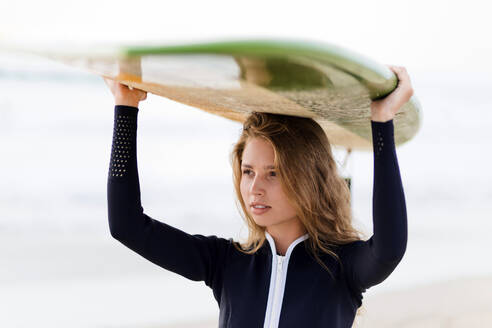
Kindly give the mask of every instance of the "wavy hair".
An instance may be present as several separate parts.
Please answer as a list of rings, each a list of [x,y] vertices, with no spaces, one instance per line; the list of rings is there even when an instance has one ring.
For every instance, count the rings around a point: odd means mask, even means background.
[[[247,143],[252,138],[261,138],[271,144],[274,150],[274,164],[278,171],[278,175],[285,193],[294,208],[299,219],[306,229],[309,235],[308,242],[308,249],[319,264],[333,276],[331,272],[318,256],[323,253],[329,254],[339,261],[337,254],[333,251],[334,247],[361,239],[362,233],[353,228],[350,200],[350,191],[344,179],[339,175],[328,138],[323,130],[317,122],[309,118],[259,112],[252,112],[244,122],[242,131],[230,154],[230,159],[233,171],[233,182],[236,194],[236,204],[249,232],[246,242],[242,243],[234,243],[235,248],[244,253],[249,254],[255,253],[266,242],[265,228],[257,225],[249,213],[240,192],[241,170],[242,156]]]

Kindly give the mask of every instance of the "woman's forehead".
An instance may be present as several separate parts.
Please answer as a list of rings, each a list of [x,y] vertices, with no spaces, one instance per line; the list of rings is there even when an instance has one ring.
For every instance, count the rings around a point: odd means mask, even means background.
[[[255,154],[260,153],[273,155],[274,154],[274,150],[271,144],[266,140],[262,138],[257,137],[255,138],[250,138],[246,143],[245,148],[243,153],[250,154],[250,153]]]
[[[272,146],[269,142],[264,139],[256,137],[258,138],[252,138],[247,141],[246,146],[242,155],[242,166],[250,167],[254,168],[258,167],[268,169],[275,168],[275,157],[274,150]]]

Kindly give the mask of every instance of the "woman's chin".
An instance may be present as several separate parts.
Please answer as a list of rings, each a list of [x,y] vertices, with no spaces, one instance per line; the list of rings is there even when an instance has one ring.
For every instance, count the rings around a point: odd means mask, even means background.
[[[253,214],[250,213],[250,214],[254,221],[258,226],[265,227],[269,225],[270,224],[268,220],[266,220],[262,217],[261,216],[257,216]]]

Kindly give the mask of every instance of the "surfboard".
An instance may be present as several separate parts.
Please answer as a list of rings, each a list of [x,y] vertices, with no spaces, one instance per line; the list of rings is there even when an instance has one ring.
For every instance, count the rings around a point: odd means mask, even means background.
[[[372,150],[372,141],[370,123],[370,104],[372,100],[382,98],[397,87],[397,77],[388,67],[358,53],[328,43],[306,40],[282,39],[244,39],[175,44],[129,45],[89,45],[74,47],[60,45],[51,48],[35,49],[24,48],[23,50],[117,80],[126,85],[177,101],[238,122],[243,122],[250,112],[255,111],[306,117],[316,120],[325,131],[332,145],[354,150]],[[422,108],[415,94],[399,111],[394,118],[396,144],[401,145],[415,136],[421,125]]]

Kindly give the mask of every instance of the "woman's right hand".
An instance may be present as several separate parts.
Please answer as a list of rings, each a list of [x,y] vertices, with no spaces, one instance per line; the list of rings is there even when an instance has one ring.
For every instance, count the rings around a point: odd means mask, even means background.
[[[103,76],[104,81],[109,88],[114,97],[115,101],[115,105],[123,105],[135,107],[138,107],[139,102],[146,99],[147,95],[147,92],[142,90],[133,88],[131,89],[127,86],[119,82]]]

